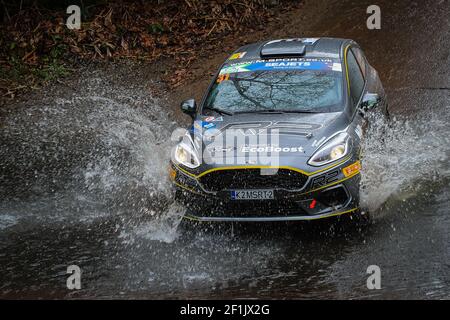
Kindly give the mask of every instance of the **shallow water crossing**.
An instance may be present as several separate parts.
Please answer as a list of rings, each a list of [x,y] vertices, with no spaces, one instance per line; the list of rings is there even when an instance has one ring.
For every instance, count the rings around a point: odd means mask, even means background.
[[[396,48],[377,57],[379,41],[394,38],[387,30],[408,32],[410,24],[407,20],[424,12],[418,8],[411,8],[404,25],[384,12],[382,30],[370,41],[360,41],[385,83],[394,119],[388,124],[374,120],[367,134],[363,159],[362,184],[363,205],[374,217],[374,223],[364,228],[325,222],[289,224],[223,225],[210,229],[196,229],[180,224],[184,209],[175,203],[166,170],[170,146],[168,137],[178,125],[168,117],[166,102],[153,98],[143,83],[115,83],[114,72],[90,70],[82,74],[76,91],[51,94],[25,105],[0,111],[0,267],[0,297],[137,298],[416,298],[424,299],[450,298],[450,162],[450,146],[448,70],[439,72],[432,68],[441,61],[433,60],[426,66],[437,72],[421,72],[422,64],[414,63],[419,55],[409,54],[407,41],[398,43]],[[70,291],[66,287],[67,267],[74,264],[82,269],[81,290]],[[368,290],[366,283],[369,265],[378,265],[381,271],[381,290]],[[341,24],[323,11],[324,27],[318,33],[339,32],[332,23]],[[342,35],[363,40],[359,30],[348,28]],[[436,46],[437,58],[448,64],[448,57]],[[426,89],[417,78],[416,73],[428,80]],[[393,29],[387,28],[391,20],[399,25]],[[390,61],[397,56],[400,62],[393,66]],[[356,9],[348,12],[347,17],[356,14]],[[400,7],[390,12],[402,12]],[[338,4],[332,10],[341,10]]]
[[[394,120],[390,124],[373,122],[367,136],[363,162],[363,202],[376,217],[374,225],[362,229],[342,227],[333,223],[314,224],[235,226],[232,234],[229,224],[211,230],[180,228],[179,223],[184,209],[173,201],[173,194],[166,176],[166,165],[170,146],[165,138],[175,124],[165,117],[157,100],[142,96],[124,100],[125,92],[113,91],[100,96],[79,96],[73,99],[57,100],[55,105],[32,107],[8,116],[2,130],[3,138],[18,133],[23,141],[20,145],[7,145],[2,148],[3,165],[6,169],[0,206],[1,245],[0,258],[2,267],[0,295],[4,297],[72,297],[286,297],[425,297],[442,298],[448,296],[448,239],[449,170],[448,163],[449,149],[446,119],[408,120]],[[379,265],[383,273],[383,290],[369,292],[365,286],[367,267],[373,264]],[[66,289],[66,267],[74,263],[83,270],[82,289],[74,293]],[[433,128],[433,135],[428,139],[422,135]],[[29,117],[35,118],[31,125],[28,121]]]

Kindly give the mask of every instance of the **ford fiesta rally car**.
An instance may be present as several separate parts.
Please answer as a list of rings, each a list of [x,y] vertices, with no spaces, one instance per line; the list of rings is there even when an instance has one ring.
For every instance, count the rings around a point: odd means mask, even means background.
[[[177,190],[177,197],[187,205],[186,218],[198,221],[285,221],[312,220],[347,214],[360,215],[359,197],[361,141],[368,121],[368,114],[378,109],[380,115],[387,115],[387,105],[384,91],[376,70],[370,65],[358,44],[351,40],[331,38],[300,38],[275,40],[246,45],[234,52],[219,69],[199,105],[192,98],[181,103],[181,110],[193,118],[193,124],[180,138],[180,142],[173,148],[169,174]]]

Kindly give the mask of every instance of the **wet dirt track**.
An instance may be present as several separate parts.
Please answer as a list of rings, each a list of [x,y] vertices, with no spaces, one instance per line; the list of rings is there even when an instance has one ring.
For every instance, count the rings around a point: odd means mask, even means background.
[[[287,16],[285,25],[273,36],[333,36],[353,38],[361,45],[373,66],[378,70],[387,91],[391,113],[396,117],[383,142],[376,126],[370,134],[365,152],[363,199],[375,217],[374,224],[360,230],[347,225],[323,222],[313,224],[236,226],[233,236],[227,226],[209,230],[193,230],[177,227],[183,209],[174,203],[165,168],[169,149],[168,136],[177,125],[167,117],[167,101],[152,99],[142,81],[126,81],[134,76],[133,69],[97,71],[85,71],[73,88],[60,88],[25,105],[0,111],[1,176],[0,195],[0,297],[145,298],[391,298],[450,299],[450,168],[449,23],[450,1],[410,2],[378,1],[382,15],[381,30],[367,30],[365,9],[372,3],[357,1],[306,1],[299,15]],[[82,291],[66,290],[66,267],[73,263],[82,268]],[[371,291],[366,289],[367,267],[374,264],[381,267],[383,289]]]

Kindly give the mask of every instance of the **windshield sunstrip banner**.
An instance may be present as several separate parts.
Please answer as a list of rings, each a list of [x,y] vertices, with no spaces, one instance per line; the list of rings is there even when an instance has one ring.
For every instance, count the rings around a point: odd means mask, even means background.
[[[219,75],[225,74],[246,72],[261,71],[271,71],[294,70],[308,70],[337,71],[342,72],[341,64],[334,62],[331,60],[313,60],[309,59],[307,60],[291,60],[259,61],[253,61],[237,63],[225,66],[220,71]]]

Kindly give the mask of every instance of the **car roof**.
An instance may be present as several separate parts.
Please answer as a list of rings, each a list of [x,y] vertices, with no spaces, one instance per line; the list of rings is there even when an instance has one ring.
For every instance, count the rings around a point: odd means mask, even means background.
[[[288,58],[292,57],[311,58],[311,57],[320,58],[341,59],[340,53],[343,47],[348,43],[353,41],[348,39],[334,38],[328,38],[322,37],[320,38],[302,38],[276,39],[249,44],[241,47],[237,50],[227,59],[225,63],[242,62],[252,60],[257,60],[275,58]]]

